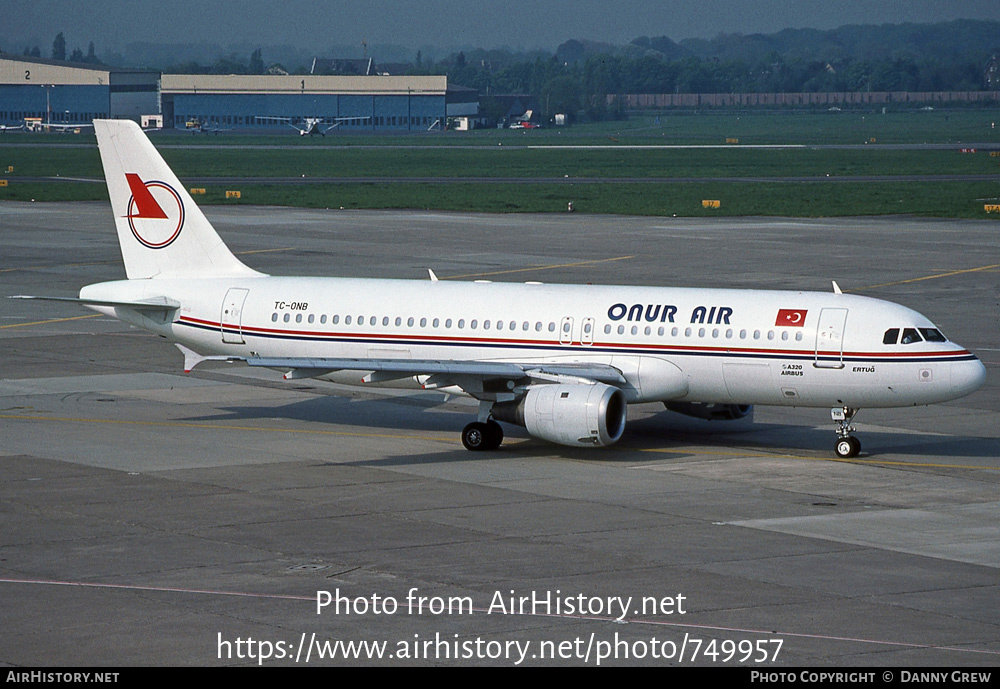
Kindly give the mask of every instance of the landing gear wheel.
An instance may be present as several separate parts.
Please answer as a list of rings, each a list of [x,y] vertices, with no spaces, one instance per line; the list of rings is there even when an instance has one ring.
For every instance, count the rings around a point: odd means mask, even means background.
[[[838,438],[835,445],[835,454],[841,458],[851,458],[856,456],[860,453],[861,444],[859,440],[850,434],[856,431],[855,427],[850,424],[859,409],[846,406],[831,408],[831,416],[838,427],[837,432]]]
[[[488,445],[489,431],[485,423],[477,422],[472,422],[465,426],[462,432],[462,441],[465,448],[471,451],[478,451],[487,449]]]
[[[499,423],[491,419],[486,422],[487,434],[487,445],[485,449],[492,450],[498,449],[503,441],[504,435],[503,430]]]
[[[503,430],[497,422],[490,420],[485,423],[479,422],[473,422],[466,425],[462,432],[462,441],[465,448],[471,451],[493,450],[499,447],[503,439]]]
[[[860,452],[861,444],[857,438],[852,436],[839,438],[835,446],[835,451],[838,456],[842,458],[852,458],[857,456]]]

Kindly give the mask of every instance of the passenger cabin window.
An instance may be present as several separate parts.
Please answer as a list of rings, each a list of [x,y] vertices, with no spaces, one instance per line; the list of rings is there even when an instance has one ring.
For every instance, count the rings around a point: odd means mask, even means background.
[[[890,328],[884,333],[883,340],[883,344],[890,345],[896,344],[898,341],[899,332],[900,332],[899,328]]]

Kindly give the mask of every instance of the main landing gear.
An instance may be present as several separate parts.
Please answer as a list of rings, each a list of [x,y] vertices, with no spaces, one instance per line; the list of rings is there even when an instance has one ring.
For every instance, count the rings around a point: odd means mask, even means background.
[[[861,447],[860,440],[852,435],[857,429],[849,424],[860,409],[846,407],[836,407],[831,410],[831,416],[838,425],[837,433],[838,437],[835,446],[835,453],[842,458],[853,458],[859,454]]]
[[[498,449],[503,440],[503,430],[499,423],[491,419],[484,422],[477,421],[467,424],[462,432],[462,442],[466,449],[473,451]]]

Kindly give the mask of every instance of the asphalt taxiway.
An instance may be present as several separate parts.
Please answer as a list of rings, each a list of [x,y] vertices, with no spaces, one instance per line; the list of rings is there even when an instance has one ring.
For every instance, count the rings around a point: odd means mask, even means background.
[[[753,421],[701,423],[648,405],[631,409],[625,437],[610,449],[574,450],[535,440],[514,428],[498,453],[468,453],[458,439],[475,406],[437,393],[404,394],[281,380],[277,373],[212,362],[184,376],[180,352],[162,340],[69,304],[0,300],[0,665],[245,665],[268,652],[270,665],[311,664],[597,664],[630,664],[800,666],[995,666],[1000,658],[1000,439],[999,236],[997,222],[911,219],[681,219],[544,215],[481,215],[227,207],[206,212],[241,260],[266,273],[425,278],[430,267],[440,278],[829,290],[832,279],[848,290],[905,304],[921,312],[987,363],[987,386],[966,398],[935,407],[862,411],[856,419],[864,452],[854,461],[835,461],[828,410],[757,408]],[[0,204],[0,294],[74,296],[84,284],[124,277],[107,204]],[[347,603],[317,612],[317,592],[338,592]],[[338,641],[388,644],[360,649],[319,645]]]

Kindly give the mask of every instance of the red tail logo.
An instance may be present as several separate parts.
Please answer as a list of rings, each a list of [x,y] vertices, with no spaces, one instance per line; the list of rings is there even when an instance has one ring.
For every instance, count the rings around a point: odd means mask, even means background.
[[[126,173],[126,178],[131,194],[128,204],[126,217],[133,235],[143,245],[152,249],[164,248],[176,240],[180,233],[184,222],[184,207],[180,195],[168,184],[158,181],[143,182],[137,173]]]
[[[132,200],[138,211],[135,215],[132,212],[132,203],[130,205],[128,218],[147,218],[166,219],[167,215],[156,201],[152,194],[136,173],[126,173],[126,178],[132,193]]]

